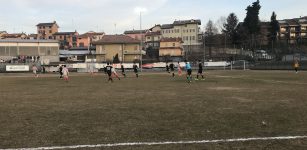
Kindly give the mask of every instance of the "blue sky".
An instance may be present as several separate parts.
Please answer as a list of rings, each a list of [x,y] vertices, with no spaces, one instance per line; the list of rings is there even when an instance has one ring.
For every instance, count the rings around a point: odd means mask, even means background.
[[[121,33],[125,30],[136,29],[140,29],[140,11],[142,11],[142,28],[149,28],[156,24],[162,24],[171,23],[175,20],[192,19],[202,19],[202,29],[209,19],[216,21],[223,16],[227,17],[229,13],[234,12],[239,18],[241,22],[244,18],[246,13],[245,8],[257,0],[0,0],[1,11],[0,16],[0,30],[5,30],[11,33],[18,32],[35,33],[36,29],[35,25],[42,22],[51,22],[55,20],[58,22],[61,31],[65,32],[77,30],[80,34],[91,30],[96,31],[103,31],[108,34]],[[262,7],[259,19],[269,21],[273,10],[277,13],[279,19],[292,18],[302,16],[307,16],[307,0],[260,0]]]

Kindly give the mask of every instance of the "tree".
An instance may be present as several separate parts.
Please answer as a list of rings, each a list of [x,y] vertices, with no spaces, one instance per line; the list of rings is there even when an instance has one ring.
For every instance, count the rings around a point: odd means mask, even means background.
[[[209,48],[209,57],[213,56],[212,55],[212,48],[214,41],[214,34],[215,36],[218,32],[218,30],[214,25],[212,21],[213,20],[209,20],[205,28],[205,43]]]
[[[227,18],[226,22],[223,26],[223,28],[222,32],[227,35],[229,40],[234,44],[235,44],[238,38],[237,35],[237,28],[239,20],[238,19],[236,15],[234,14],[236,13],[230,13],[228,17]]]
[[[224,24],[226,23],[227,19],[225,16],[221,16],[216,22],[215,24],[218,30],[218,33],[222,33],[224,28]]]
[[[259,14],[260,8],[261,10],[260,1],[258,0],[252,4],[252,6],[249,5],[246,9],[247,13],[246,12],[246,16],[244,20],[243,25],[246,29],[247,30],[251,41],[250,43],[252,50],[254,50],[255,44],[255,35],[259,34],[260,30],[260,25]]]
[[[244,21],[243,25],[247,28],[250,34],[255,34],[259,33],[260,29],[260,25],[259,14],[260,8],[261,10],[260,1],[258,0],[255,2],[254,2],[252,6],[248,6],[246,9],[247,12],[246,17],[244,20]]]
[[[276,12],[273,12],[271,17],[270,28],[270,36],[272,41],[276,42],[278,33],[280,31],[280,27],[278,21],[276,20],[277,16],[275,13]]]
[[[117,53],[113,59],[113,63],[120,63],[119,56]]]
[[[277,40],[277,36],[280,30],[280,27],[278,22],[276,18],[277,18],[277,16],[273,10],[273,12],[271,17],[270,28],[270,42],[269,42],[272,46],[272,52],[273,50],[276,56],[278,55],[276,51],[274,49],[274,44],[275,44]]]

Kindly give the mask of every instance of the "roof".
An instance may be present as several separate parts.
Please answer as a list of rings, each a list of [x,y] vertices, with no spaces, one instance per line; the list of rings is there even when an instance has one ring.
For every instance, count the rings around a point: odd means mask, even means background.
[[[57,25],[56,21],[49,23],[40,23],[35,26],[51,26],[55,24]]]
[[[128,36],[124,35],[106,35],[102,37],[103,38],[95,42],[92,43],[94,44],[135,44],[140,43],[140,41]]]
[[[27,36],[25,33],[15,33],[13,34],[3,34],[2,37],[5,38],[16,38],[20,37],[24,35]]]
[[[196,24],[201,25],[201,20],[197,19],[196,20],[192,19],[190,20],[184,20],[174,21],[173,25],[174,24],[175,25],[179,25],[192,24]]]
[[[78,32],[57,32],[52,35],[71,35],[76,33]]]
[[[21,39],[2,39],[1,38],[0,43],[58,43],[58,41],[56,40],[37,40]]]
[[[79,38],[85,38],[94,36],[99,35],[103,35],[106,33],[102,32],[89,32],[79,35]]]
[[[182,39],[183,38],[163,38],[159,41],[162,42],[183,42]]]
[[[159,31],[157,32],[150,32],[146,33],[145,37],[146,36],[150,36],[157,35],[161,35],[161,32]]]
[[[294,19],[287,19],[286,21],[289,25],[294,26],[299,26],[298,22]]]
[[[141,34],[142,33],[143,34],[147,32],[149,30],[127,30],[129,31],[125,31],[124,34]]]
[[[161,27],[161,29],[170,29],[174,27],[173,24],[163,24]]]
[[[28,37],[37,37],[39,35],[37,34],[29,34]]]

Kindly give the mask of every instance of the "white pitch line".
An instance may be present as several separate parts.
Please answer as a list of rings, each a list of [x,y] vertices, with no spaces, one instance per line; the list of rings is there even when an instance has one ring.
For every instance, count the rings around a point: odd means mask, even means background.
[[[110,147],[129,146],[143,146],[162,145],[167,145],[186,144],[196,144],[215,143],[224,143],[237,142],[256,141],[260,141],[279,140],[283,140],[302,139],[306,139],[307,137],[307,136],[280,136],[278,137],[264,137],[248,138],[228,139],[211,140],[193,141],[177,141],[157,142],[144,142],[124,143],[105,144],[89,145],[84,145],[64,146],[45,147],[31,148],[27,148],[7,149],[0,149],[1,150],[49,150],[64,149],[68,149],[87,148],[95,148]]]

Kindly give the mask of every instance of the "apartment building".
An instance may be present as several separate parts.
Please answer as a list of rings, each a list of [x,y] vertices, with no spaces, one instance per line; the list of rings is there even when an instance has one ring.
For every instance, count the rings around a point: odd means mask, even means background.
[[[200,29],[201,21],[199,20],[190,19],[192,20],[188,20],[174,21],[173,24],[165,24],[161,26],[161,32],[163,37],[170,38],[181,38],[183,41],[183,45],[184,49],[193,51],[193,50],[197,49],[202,45],[200,33],[201,33]]]
[[[58,32],[59,27],[57,23],[56,22],[55,20],[54,22],[50,23],[39,23],[37,26],[37,37],[38,35],[37,39],[52,39],[54,38],[53,35],[54,34]]]
[[[140,60],[141,55],[140,46],[140,41],[129,36],[125,35],[104,35],[101,39],[95,42],[92,43],[97,46],[96,47],[96,58],[97,62],[113,62],[114,58],[117,56],[121,62],[133,62],[139,60]],[[145,53],[143,50],[142,52],[143,56]]]
[[[182,46],[183,40],[180,38],[162,38],[160,41],[160,45],[159,54],[160,60],[163,60],[163,57],[170,57],[172,61],[182,61],[182,60],[184,56],[184,50]]]
[[[59,41],[60,45],[60,49],[68,49],[72,47],[77,47],[78,41],[78,37],[79,33],[76,31],[74,32],[57,32],[53,34],[53,37],[54,39]]]
[[[80,47],[86,47],[91,46],[91,43],[99,40],[103,38],[102,37],[106,34],[103,32],[96,32],[90,31],[84,34],[79,35],[78,37],[77,46]]]
[[[279,40],[283,40],[289,42],[287,43],[293,44],[302,41],[306,41],[307,39],[307,15],[306,17],[302,17],[298,18],[281,20],[278,21],[280,26],[279,39]]]

